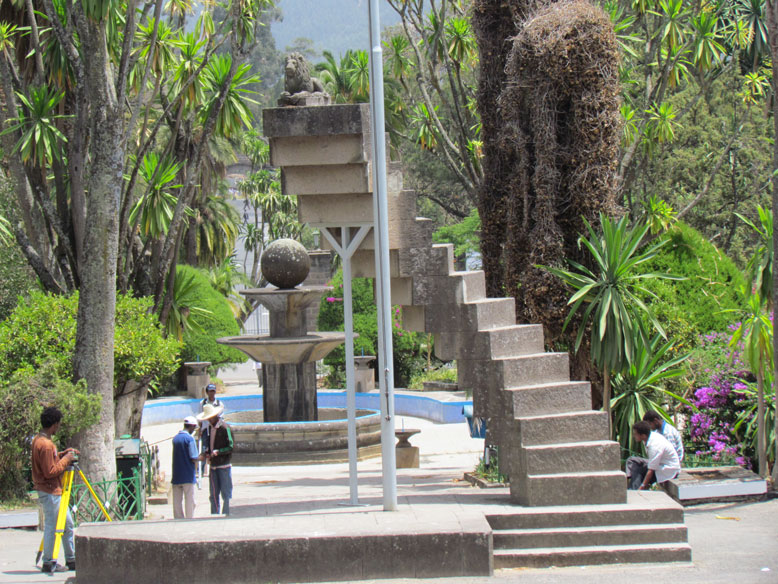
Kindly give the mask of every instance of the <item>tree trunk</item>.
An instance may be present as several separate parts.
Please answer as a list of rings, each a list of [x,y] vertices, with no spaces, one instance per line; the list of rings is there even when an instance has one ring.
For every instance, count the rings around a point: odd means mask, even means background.
[[[757,372],[758,403],[757,404],[757,448],[759,475],[765,479],[767,476],[766,437],[765,416],[764,378],[764,376],[761,365]]]
[[[120,393],[115,397],[115,410],[114,415],[116,436],[120,436],[128,434],[133,438],[140,438],[143,407],[145,403],[148,391],[148,385],[139,383],[135,381],[129,381],[124,383]]]
[[[118,243],[118,217],[124,157],[122,142],[122,115],[113,86],[113,75],[106,45],[105,26],[84,18],[80,27],[86,75],[86,90],[91,109],[91,162],[87,187],[87,226],[84,236],[84,261],[81,267],[81,283],[74,362],[75,379],[86,379],[90,392],[102,396],[102,409],[99,421],[76,437],[84,469],[91,481],[115,478],[116,471],[113,441],[115,437],[113,389],[114,357],[113,353],[116,292],[116,270]]]
[[[775,97],[778,93],[778,4],[773,0],[768,0],[766,4],[767,18],[769,33],[769,43],[772,66],[773,112],[774,136],[778,136],[778,101]],[[773,223],[773,251],[778,250],[778,177],[775,172],[778,168],[778,142],[774,140],[773,149],[772,197]],[[775,408],[774,412],[775,430],[775,457],[772,476],[774,489],[778,484],[778,391],[774,391]],[[778,336],[773,333],[773,365],[774,369],[773,384],[778,383]],[[776,303],[775,300],[778,293],[778,271],[773,266],[773,307]]]
[[[607,415],[608,423],[608,436],[612,438],[611,403],[610,405],[611,398],[611,389],[610,372],[608,367],[603,367],[603,409]]]

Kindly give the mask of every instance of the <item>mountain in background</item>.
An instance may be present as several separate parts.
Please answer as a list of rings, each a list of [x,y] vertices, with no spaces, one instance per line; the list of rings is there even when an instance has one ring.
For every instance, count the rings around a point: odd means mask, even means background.
[[[368,0],[279,0],[276,4],[283,14],[283,21],[271,23],[271,32],[275,40],[277,50],[285,52],[287,47],[295,45],[295,40],[301,38],[313,40],[313,49],[319,56],[323,50],[328,50],[337,57],[350,49],[369,49]],[[381,25],[382,29],[400,23],[400,18],[387,2],[382,0],[380,11]],[[318,61],[319,57],[311,60]]]

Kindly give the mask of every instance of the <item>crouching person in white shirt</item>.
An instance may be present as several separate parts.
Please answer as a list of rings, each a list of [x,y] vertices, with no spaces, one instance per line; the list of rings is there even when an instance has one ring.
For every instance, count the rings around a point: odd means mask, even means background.
[[[645,490],[652,484],[656,482],[661,486],[667,481],[677,477],[680,471],[680,463],[678,455],[672,444],[661,433],[652,430],[648,422],[642,421],[633,425],[633,436],[637,442],[645,442],[648,455],[647,469],[639,484],[638,490]],[[631,485],[638,484],[638,476],[628,476]],[[633,472],[638,471],[634,468]]]

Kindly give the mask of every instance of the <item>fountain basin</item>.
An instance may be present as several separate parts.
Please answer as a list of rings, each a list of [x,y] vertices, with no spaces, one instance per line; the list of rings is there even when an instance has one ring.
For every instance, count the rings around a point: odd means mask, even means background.
[[[341,332],[313,332],[304,336],[288,337],[279,338],[266,335],[258,336],[243,336],[225,337],[217,339],[218,343],[231,346],[245,353],[254,360],[267,364],[291,364],[310,363],[320,360],[345,341],[345,334]]]
[[[232,463],[239,466],[309,464],[344,462],[348,460],[347,418],[345,408],[318,408],[319,421],[285,422],[275,422],[263,423],[263,410],[244,410],[225,413],[224,418],[232,428],[234,444]],[[368,409],[357,409],[356,416],[358,456],[360,460],[380,455],[380,412]]]

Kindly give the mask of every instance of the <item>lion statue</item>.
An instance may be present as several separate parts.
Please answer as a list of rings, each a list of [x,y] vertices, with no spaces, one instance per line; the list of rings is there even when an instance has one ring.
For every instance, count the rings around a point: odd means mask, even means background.
[[[298,52],[294,52],[286,56],[284,90],[279,101],[279,105],[311,105],[321,103],[329,103],[329,96],[325,91],[320,79],[311,76],[310,65],[302,54]]]

